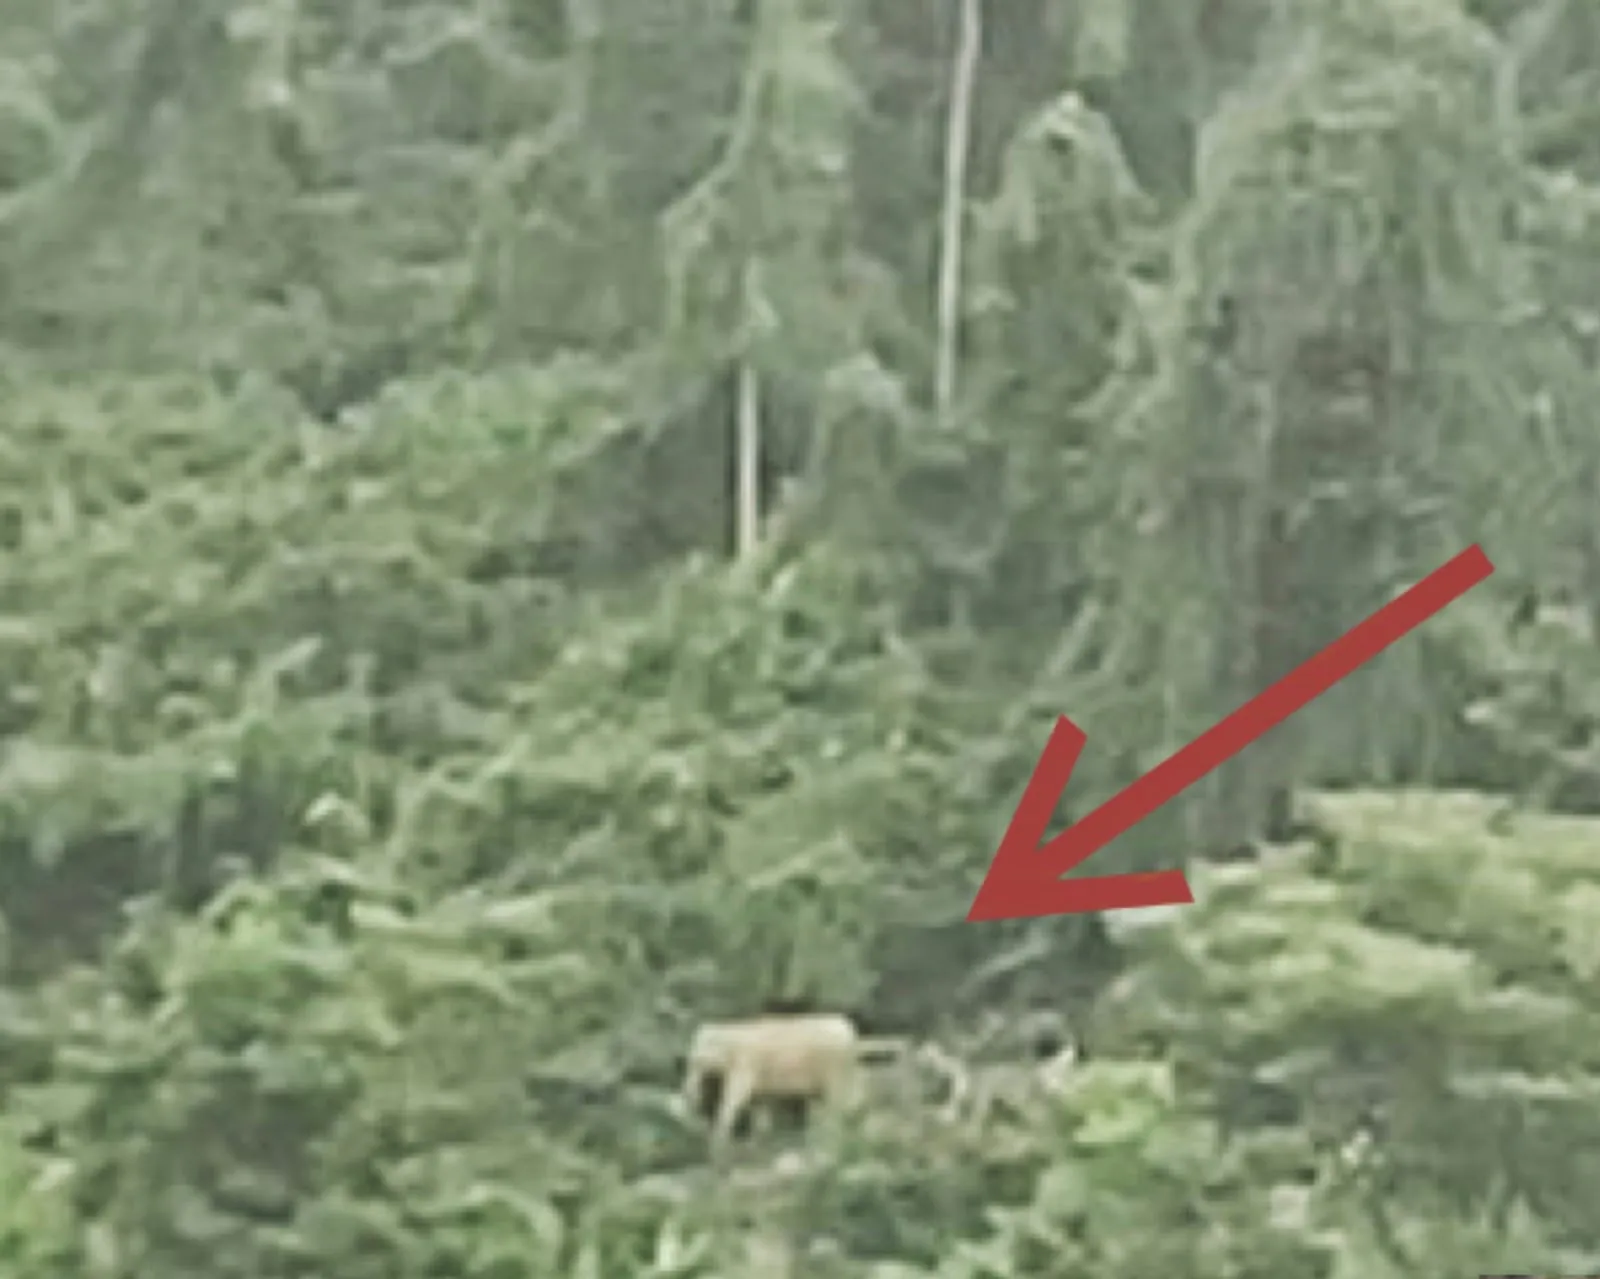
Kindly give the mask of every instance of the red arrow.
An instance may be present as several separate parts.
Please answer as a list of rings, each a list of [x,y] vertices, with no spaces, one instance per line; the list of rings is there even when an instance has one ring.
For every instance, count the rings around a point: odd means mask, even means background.
[[[1183,871],[1169,870],[1067,880],[1061,878],[1128,829],[1273,728],[1492,574],[1494,567],[1480,547],[1474,544],[1368,617],[1302,665],[1042,846],[1043,835],[1086,741],[1086,735],[1066,716],[1058,720],[966,918],[970,921],[1022,918],[1193,903],[1193,895]]]

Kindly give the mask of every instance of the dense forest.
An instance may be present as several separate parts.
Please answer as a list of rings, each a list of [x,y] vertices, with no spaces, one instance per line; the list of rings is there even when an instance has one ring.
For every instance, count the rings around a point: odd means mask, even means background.
[[[1600,6],[1559,0],[11,0],[0,41],[0,1274],[12,1279],[1370,1279],[1600,1271]],[[1095,857],[1096,873],[1183,867],[1195,904],[976,924],[963,917],[1058,715],[1089,735],[1056,823],[1082,815],[1471,543],[1497,566],[1487,582]],[[850,1123],[759,1127],[719,1153],[678,1089],[695,1026],[787,1006],[838,1010],[917,1049],[871,1070]]]

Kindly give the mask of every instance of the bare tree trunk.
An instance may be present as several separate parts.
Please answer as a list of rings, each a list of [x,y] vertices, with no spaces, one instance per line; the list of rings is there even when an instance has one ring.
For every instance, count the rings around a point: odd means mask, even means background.
[[[738,366],[736,418],[736,558],[742,562],[754,553],[759,543],[759,524],[760,406],[758,373],[746,358]]]
[[[974,81],[981,44],[981,0],[961,0],[959,35],[952,71],[946,131],[940,258],[937,294],[937,348],[935,382],[935,405],[940,421],[946,420],[955,394],[961,291],[964,217]]]
[[[967,171],[971,140],[973,91],[982,36],[982,0],[961,0],[959,28],[952,69],[946,127],[941,222],[940,258],[938,266],[934,403],[936,423],[943,425],[949,421],[955,396],[958,358]],[[950,625],[959,632],[971,630],[971,583],[964,577],[952,582],[948,601]]]
[[[1591,638],[1600,642],[1600,523],[1591,516],[1584,521],[1579,534],[1578,546],[1582,603]],[[1584,501],[1584,509],[1593,513],[1596,501],[1600,499],[1600,461],[1588,457],[1578,466],[1578,490]]]

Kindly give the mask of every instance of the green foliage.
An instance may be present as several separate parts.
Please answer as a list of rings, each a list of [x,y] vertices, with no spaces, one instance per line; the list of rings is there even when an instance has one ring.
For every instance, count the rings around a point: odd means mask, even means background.
[[[1589,820],[1526,816],[1496,835],[1495,802],[1465,793],[1353,793],[1318,798],[1312,809],[1339,843],[1335,863],[1313,849],[1285,852],[1257,865],[1196,871],[1197,905],[1166,929],[1139,929],[1131,939],[1140,958],[1107,1010],[1118,1035],[1162,1041],[1222,1105],[1223,1120],[1250,1133],[1304,1133],[1325,1150],[1340,1142],[1361,1176],[1342,1193],[1400,1262],[1414,1249],[1440,1241],[1438,1217],[1460,1219],[1463,1240],[1471,1240],[1479,1214],[1502,1235],[1480,1259],[1489,1270],[1510,1267],[1514,1243],[1519,1264],[1552,1272],[1585,1268],[1584,1251],[1562,1256],[1557,1241],[1595,1246],[1585,1195],[1591,1139],[1584,1136],[1597,1086],[1595,968],[1588,933],[1597,889]]]
[[[959,0],[659,0],[630,12],[606,3],[83,0],[10,6],[0,71],[0,1268],[13,1279],[513,1279],[546,1275],[991,1277],[1192,1274],[1198,1279],[1600,1271],[1595,828],[1600,528],[1595,522],[1600,20],[1590,6],[1429,0],[1020,0],[985,4],[971,118],[951,110]],[[958,921],[1052,721],[1069,712],[1092,740],[1063,807],[1080,814],[1469,541],[1493,555],[1498,576],[1247,756],[1095,858],[1097,872],[1187,863],[1199,901],[1181,910],[978,929]],[[874,1071],[871,1103],[847,1123],[758,1136],[718,1161],[674,1094],[689,1028],[778,999],[816,1001],[945,1050]],[[1038,1064],[1019,1044],[1038,1008],[1067,1015],[1082,1059]],[[734,558],[732,477],[754,474],[760,545]],[[954,335],[941,302],[947,206],[963,216]],[[933,406],[933,354],[955,338],[955,404]],[[947,192],[952,129],[970,152],[966,188]]]

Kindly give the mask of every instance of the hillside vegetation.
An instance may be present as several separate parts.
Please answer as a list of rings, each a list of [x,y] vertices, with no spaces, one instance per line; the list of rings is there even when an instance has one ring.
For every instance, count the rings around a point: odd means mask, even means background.
[[[1335,1279],[1600,1271],[1600,433],[1594,429],[1600,309],[1600,9],[1445,0],[869,0],[579,0],[511,6],[453,0],[84,0],[13,5],[0,46],[0,1271],[9,1279],[1100,1279]],[[1183,865],[1197,896],[1188,907],[976,926],[962,918],[1053,721],[1065,712],[1090,734],[1059,819],[1082,814],[1471,542],[1497,573],[1320,702],[1095,857],[1097,873]],[[720,1162],[674,1097],[693,1025],[783,1001],[847,1009],[874,1032],[937,1046],[956,1076],[885,1066],[854,1123],[756,1136]],[[1042,1016],[1077,1044],[1070,1070],[1036,1062],[1027,1031]]]

